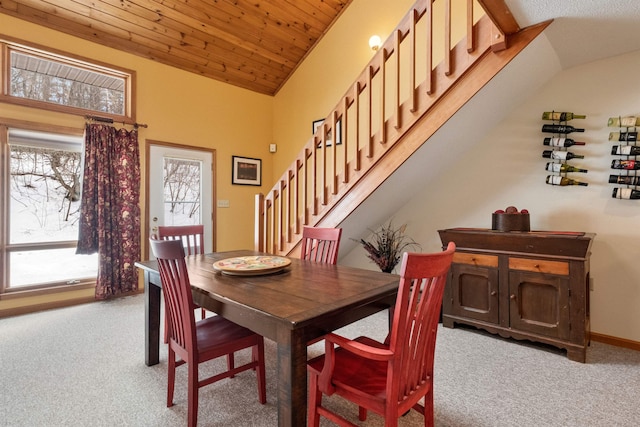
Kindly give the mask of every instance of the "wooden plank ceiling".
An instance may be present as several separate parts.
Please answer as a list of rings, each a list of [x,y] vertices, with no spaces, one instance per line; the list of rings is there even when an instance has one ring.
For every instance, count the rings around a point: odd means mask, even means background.
[[[0,0],[0,12],[107,46],[263,94],[274,95],[313,47],[352,0]]]

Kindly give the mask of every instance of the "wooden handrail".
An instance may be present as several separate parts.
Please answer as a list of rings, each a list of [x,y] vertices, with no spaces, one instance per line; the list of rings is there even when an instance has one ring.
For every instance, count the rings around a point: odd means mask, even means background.
[[[474,0],[467,0],[464,11],[453,10],[451,0],[418,0],[380,48],[363,71],[274,186],[266,195],[256,194],[255,235],[255,249],[269,253],[289,255],[299,242],[303,225],[318,225],[337,203],[348,195],[350,189],[385,156],[411,127],[437,103],[462,75],[485,55],[496,49],[494,34],[499,33],[503,39],[513,30],[515,21],[507,21],[505,17],[510,15],[503,0],[476,0],[482,7],[473,9]],[[456,45],[452,45],[454,23],[466,22]],[[435,58],[434,39],[444,40],[443,58]],[[434,8],[442,8],[445,21],[434,27]],[[495,27],[494,21],[508,22],[508,32]],[[438,59],[441,65],[433,67]],[[485,14],[486,7],[493,9]],[[338,224],[321,224],[326,227]]]

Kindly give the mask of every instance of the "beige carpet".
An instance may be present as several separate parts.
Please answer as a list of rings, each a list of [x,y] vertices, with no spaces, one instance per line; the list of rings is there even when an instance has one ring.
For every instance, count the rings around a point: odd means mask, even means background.
[[[153,367],[144,366],[144,304],[142,295],[15,317],[0,320],[0,426],[181,426],[186,424],[186,374],[184,369],[178,374],[175,405],[166,409],[166,348],[161,349],[161,363]],[[594,342],[588,351],[586,365],[569,361],[563,352],[523,342],[510,341],[470,330],[440,328],[436,352],[435,399],[436,427],[446,427],[635,426],[640,424],[640,353]],[[275,343],[266,340],[268,402],[265,406],[258,403],[255,376],[249,371],[200,390],[199,426],[277,426]],[[386,313],[381,313],[339,331],[350,338],[363,334],[382,339],[386,334]],[[328,403],[356,422],[357,408],[335,396]],[[422,426],[423,418],[413,411],[400,420],[400,426]],[[371,414],[365,426],[383,426],[381,418]],[[322,353],[321,343],[309,349],[310,355]],[[203,368],[209,371],[224,361],[214,361]]]

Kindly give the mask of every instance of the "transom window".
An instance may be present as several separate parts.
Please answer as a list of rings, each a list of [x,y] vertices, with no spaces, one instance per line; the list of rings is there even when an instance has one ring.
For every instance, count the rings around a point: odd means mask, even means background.
[[[125,122],[134,121],[131,105],[131,97],[134,72],[100,65],[89,61],[46,51],[42,49],[6,40],[0,35],[0,42],[3,52],[3,57],[9,60],[2,66],[2,99],[7,102],[66,112],[91,115],[95,114]]]

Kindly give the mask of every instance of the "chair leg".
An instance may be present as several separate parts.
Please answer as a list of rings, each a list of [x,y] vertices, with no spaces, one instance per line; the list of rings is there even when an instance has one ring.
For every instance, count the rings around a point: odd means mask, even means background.
[[[206,310],[203,308],[201,308],[201,319],[205,319],[206,317]]]
[[[230,353],[228,354],[227,355],[227,366],[229,371],[231,371],[235,366],[234,353]],[[236,375],[232,375],[228,378],[234,378],[235,376]]]
[[[309,387],[308,406],[307,427],[319,427],[320,417],[317,408],[321,405],[322,401],[322,394],[318,387],[318,376],[315,374],[309,374]]]
[[[198,403],[199,388],[198,381],[198,362],[189,362],[188,365],[188,427],[197,427]]]
[[[168,367],[167,369],[168,373],[167,394],[167,407],[173,406],[173,402],[175,379],[175,372],[176,368],[175,353],[170,347],[168,353]]]
[[[425,395],[424,400],[424,410],[423,414],[424,418],[424,423],[425,427],[434,427],[434,412],[433,395],[431,391]]]
[[[365,421],[367,417],[367,409],[361,406],[359,408],[359,420],[361,421]]]
[[[266,378],[264,358],[264,342],[262,337],[259,337],[259,341],[257,345],[253,347],[252,351],[253,355],[253,360],[258,362],[258,366],[256,370],[257,381],[259,401],[262,405],[266,403]]]
[[[169,327],[168,324],[168,320],[166,315],[165,313],[164,320],[164,343],[167,344],[168,342],[168,331]]]

